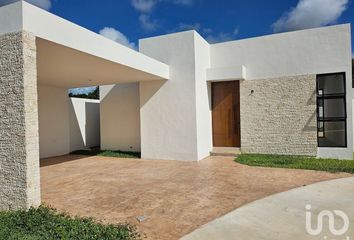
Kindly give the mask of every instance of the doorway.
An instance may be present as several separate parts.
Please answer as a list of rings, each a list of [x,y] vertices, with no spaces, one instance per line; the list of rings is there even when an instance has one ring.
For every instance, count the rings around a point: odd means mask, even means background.
[[[216,82],[212,83],[212,120],[213,142],[214,147],[240,147],[241,143],[240,134],[240,93],[239,88],[240,86],[239,81],[228,81],[226,82]]]

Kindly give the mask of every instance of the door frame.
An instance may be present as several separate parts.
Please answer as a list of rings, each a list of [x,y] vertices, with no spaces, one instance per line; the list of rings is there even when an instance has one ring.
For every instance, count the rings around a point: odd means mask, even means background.
[[[238,143],[240,144],[235,143],[233,147],[236,148],[241,148],[241,124],[240,101],[240,80],[226,80],[224,81],[214,81],[210,82],[211,87],[210,85],[211,91],[210,90],[211,96],[211,118],[212,122],[211,127],[212,127],[211,131],[212,137],[212,146],[215,147],[214,142],[214,121],[213,117],[214,101],[214,84],[221,83],[236,82],[238,85],[238,92],[233,95],[237,98],[236,108],[233,109],[237,111],[235,112],[234,111],[234,116],[238,116],[238,123],[235,123],[234,125],[234,129],[237,124],[238,128],[237,130],[238,132]],[[235,129],[232,130],[235,131]]]

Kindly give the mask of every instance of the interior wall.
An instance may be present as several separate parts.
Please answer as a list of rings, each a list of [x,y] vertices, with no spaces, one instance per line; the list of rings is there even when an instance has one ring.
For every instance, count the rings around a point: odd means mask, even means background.
[[[123,84],[104,86],[100,86],[101,100],[100,114],[101,128],[101,149],[111,150],[134,151],[141,151],[140,140],[140,112],[139,89],[139,83],[129,83],[127,84]]]
[[[44,158],[63,155],[70,153],[70,135],[69,112],[69,101],[67,89],[43,85],[38,85],[38,104],[39,126],[39,138],[40,158]]]

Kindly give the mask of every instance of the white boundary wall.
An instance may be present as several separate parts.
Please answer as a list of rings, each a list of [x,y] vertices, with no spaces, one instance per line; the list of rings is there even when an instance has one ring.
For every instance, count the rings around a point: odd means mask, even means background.
[[[68,154],[73,151],[82,149],[89,147],[99,146],[100,142],[99,100],[95,100],[74,98],[69,98],[67,89],[43,85],[39,85],[38,90],[39,129],[39,138],[40,158],[46,158]]]
[[[140,127],[139,96],[139,83],[129,83],[125,84],[102,86],[100,87],[101,109],[100,107],[101,117],[101,130],[102,134],[101,141],[101,149],[110,150],[133,151],[139,152],[141,150],[140,143]]]
[[[74,151],[91,147],[98,147],[100,144],[100,101],[98,100],[77,98],[70,98],[69,104],[69,108],[70,136],[70,151]]]

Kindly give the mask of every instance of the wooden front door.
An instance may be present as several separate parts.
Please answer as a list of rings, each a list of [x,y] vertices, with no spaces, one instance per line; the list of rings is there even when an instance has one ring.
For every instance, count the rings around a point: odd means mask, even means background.
[[[214,147],[240,147],[240,102],[239,85],[239,81],[229,81],[227,82],[220,82],[212,83],[212,115],[213,137],[213,143]]]

